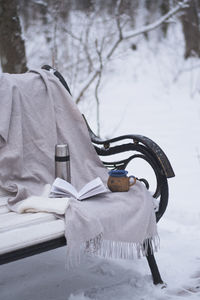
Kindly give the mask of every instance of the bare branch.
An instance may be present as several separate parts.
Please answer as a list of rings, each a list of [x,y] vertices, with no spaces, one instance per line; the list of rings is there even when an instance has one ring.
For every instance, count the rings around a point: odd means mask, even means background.
[[[110,59],[110,58],[113,54],[114,52],[122,41],[122,39],[118,39],[115,43],[113,47],[111,49],[109,53],[107,54],[106,58],[109,59]]]
[[[118,39],[113,46],[109,52],[106,57],[106,59],[110,59],[110,58],[118,46],[122,41],[123,39],[122,28],[120,16],[120,7],[122,3],[123,0],[118,0],[117,2],[115,16],[116,23],[118,31],[119,37]]]
[[[93,75],[91,78],[84,87],[79,94],[79,95],[76,100],[76,104],[78,104],[80,102],[81,98],[90,85],[92,84],[97,77],[99,73],[98,69]]]
[[[124,25],[121,24],[120,13],[119,15],[120,9],[120,5],[122,4],[122,0],[118,0],[117,3],[115,18],[116,20],[116,24],[118,31],[118,35],[119,35],[117,40],[108,52],[103,61],[102,56],[103,47],[101,50],[101,61],[100,68],[96,71],[94,71],[93,75],[91,78],[84,87],[80,93],[76,100],[76,104],[80,102],[81,98],[85,92],[94,81],[100,73],[102,73],[103,69],[105,65],[109,60],[122,41],[130,39],[134,37],[153,30],[157,28],[163,23],[183,9],[188,6],[190,0],[183,0],[182,2],[178,2],[178,4],[172,9],[156,21],[139,29],[134,31],[130,34],[125,35],[122,30]],[[99,58],[100,58],[99,54],[98,49],[97,54]],[[96,87],[98,93],[98,84]]]
[[[59,67],[58,66],[58,54],[57,39],[58,23],[58,17],[59,5],[58,1],[55,1],[53,9],[54,24],[53,33],[53,37],[52,54],[52,66],[55,68]]]
[[[104,36],[101,42],[100,48],[98,48],[98,41],[96,38],[95,43],[96,51],[98,56],[99,62],[99,69],[95,72],[91,78],[83,88],[79,94],[79,95],[76,100],[77,105],[80,102],[81,98],[85,92],[89,87],[95,80],[97,77],[98,76],[99,76],[95,90],[95,95],[97,103],[97,107],[98,105],[98,100],[99,102],[98,93],[98,89],[100,84],[103,68],[104,67],[102,57],[102,53],[105,40],[105,38]]]
[[[120,40],[123,39],[122,29],[121,22],[120,13],[120,9],[122,2],[122,0],[119,0],[117,3],[117,9],[115,15],[117,27],[118,28],[119,38]]]
[[[183,2],[179,2],[176,7],[172,9],[167,13],[157,20],[157,21],[143,27],[137,30],[136,30],[129,35],[126,36],[121,34],[122,28],[120,24],[119,18],[117,16],[117,27],[119,31],[119,37],[107,55],[106,59],[110,59],[110,58],[119,45],[123,40],[127,40],[134,37],[139,35],[153,30],[157,28],[171,17],[176,14],[183,9],[189,5],[190,0],[184,0]]]
[[[93,67],[93,61],[90,55],[89,50],[89,44],[88,39],[89,41],[89,35],[92,23],[94,22],[94,16],[92,15],[93,18],[90,21],[86,29],[84,41],[83,39],[83,35],[82,33],[80,38],[71,31],[69,29],[63,28],[63,32],[64,30],[72,39],[77,40],[83,47],[84,52],[85,50],[86,57],[88,61],[89,66],[88,68],[88,72],[90,73]]]
[[[63,31],[67,33],[68,35],[74,39],[80,41],[78,42],[82,43],[82,39],[74,34],[73,32],[65,28],[63,28]]]
[[[97,106],[96,110],[97,116],[97,136],[100,136],[100,113],[99,108],[100,104],[98,92],[101,80],[102,74],[100,71],[97,82],[95,89],[95,95]]]
[[[189,5],[190,0],[184,0],[183,2],[179,2],[176,7],[175,7],[156,21],[137,30],[136,30],[129,35],[125,36],[124,37],[125,40],[132,38],[136,36],[153,30],[157,28],[163,23],[183,9]]]
[[[92,19],[89,25],[86,30],[85,42],[83,46],[84,48],[84,52],[85,50],[86,55],[89,65],[88,69],[88,73],[90,73],[93,67],[93,61],[89,52],[89,35],[91,27],[92,24],[94,20]]]
[[[102,58],[102,54],[104,43],[105,37],[104,37],[101,42],[100,48],[98,48],[98,41],[96,40],[95,42],[96,50],[99,60],[100,67],[99,68],[98,78],[97,83],[95,89],[95,97],[97,105],[96,111],[97,117],[97,135],[100,136],[100,113],[99,108],[100,104],[99,97],[98,91],[99,93],[99,87],[101,82],[103,67],[104,67]]]

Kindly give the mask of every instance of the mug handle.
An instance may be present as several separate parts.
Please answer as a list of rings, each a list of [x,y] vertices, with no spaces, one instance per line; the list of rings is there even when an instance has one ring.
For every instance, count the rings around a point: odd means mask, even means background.
[[[131,175],[130,177],[129,175],[129,186],[133,186],[136,182],[136,177]],[[130,183],[130,178],[133,178],[134,180],[134,182],[132,183]]]

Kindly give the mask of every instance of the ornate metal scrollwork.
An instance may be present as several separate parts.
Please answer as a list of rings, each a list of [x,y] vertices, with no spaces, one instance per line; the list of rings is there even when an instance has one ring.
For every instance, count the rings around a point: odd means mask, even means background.
[[[103,161],[104,165],[110,169],[125,169],[131,160],[136,158],[140,158],[146,161],[150,165],[153,170],[155,174],[156,180],[156,187],[155,191],[153,195],[154,198],[159,198],[159,208],[156,214],[156,218],[158,222],[166,210],[168,202],[168,184],[167,179],[175,176],[174,172],[169,161],[167,157],[160,147],[156,143],[150,139],[144,136],[138,135],[127,135],[121,136],[111,139],[106,140],[102,140],[93,133],[90,128],[85,118],[84,118],[93,144],[96,151],[99,156],[107,156],[111,155],[131,151],[135,153],[126,159],[118,161],[107,162]],[[118,145],[111,147],[110,144],[118,142],[122,142],[127,139],[131,139],[131,143],[126,143]],[[149,187],[149,182],[144,178],[138,178],[145,184],[148,189]],[[97,147],[101,145],[105,146],[103,148]]]

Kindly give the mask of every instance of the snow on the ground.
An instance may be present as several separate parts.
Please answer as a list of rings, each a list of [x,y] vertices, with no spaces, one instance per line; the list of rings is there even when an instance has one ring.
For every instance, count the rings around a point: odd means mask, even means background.
[[[101,132],[103,137],[110,137],[128,133],[141,134],[149,137],[159,144],[167,155],[177,176],[169,180],[170,195],[168,209],[158,226],[161,243],[160,250],[155,254],[163,280],[167,283],[167,288],[162,289],[153,285],[149,269],[145,258],[133,261],[93,259],[88,259],[88,262],[72,272],[67,272],[65,268],[65,248],[59,249],[6,265],[0,267],[0,300],[30,300],[34,299],[47,300],[53,299],[60,300],[86,300],[90,299],[113,300],[137,300],[200,299],[200,203],[199,199],[200,179],[200,69],[200,61],[196,59],[191,59],[185,62],[182,57],[181,46],[182,40],[176,37],[171,42],[167,40],[153,48],[145,43],[140,43],[137,51],[128,51],[125,55],[121,53],[110,70],[108,69],[101,87]],[[82,110],[88,118],[90,123],[95,126],[94,117],[95,111],[91,102],[80,106]],[[134,165],[130,168],[130,172],[134,174]]]

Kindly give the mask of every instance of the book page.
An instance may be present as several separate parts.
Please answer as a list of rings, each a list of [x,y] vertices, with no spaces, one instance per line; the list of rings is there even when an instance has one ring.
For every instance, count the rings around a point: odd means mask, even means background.
[[[78,198],[79,200],[83,200],[90,197],[103,193],[108,192],[108,190],[106,188],[102,189],[102,186],[100,186],[90,191],[83,195]]]
[[[53,184],[51,190],[52,193],[60,194],[62,195],[69,194],[69,193],[75,197],[77,198],[78,197],[78,193],[76,189],[68,182],[60,178],[56,178],[56,179]]]
[[[78,195],[78,199],[82,200],[83,199],[90,197],[97,194],[106,192],[107,190],[102,181],[98,176],[97,178],[93,180],[88,183],[79,191]]]

